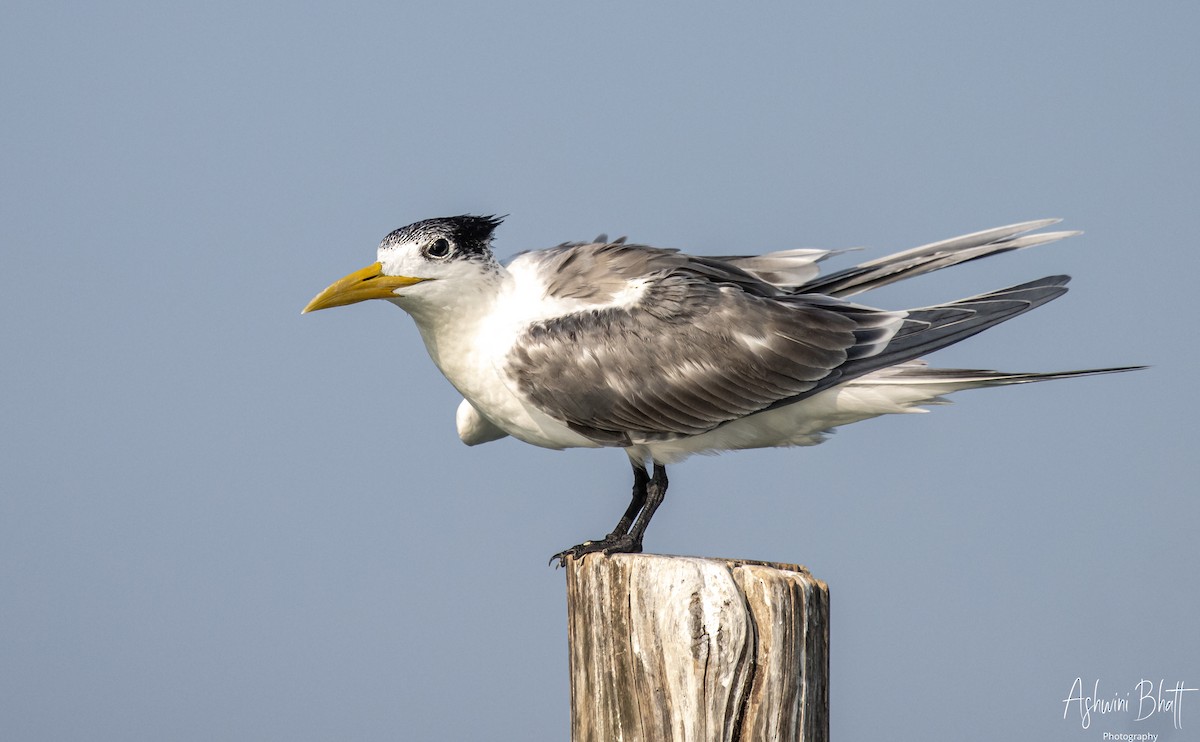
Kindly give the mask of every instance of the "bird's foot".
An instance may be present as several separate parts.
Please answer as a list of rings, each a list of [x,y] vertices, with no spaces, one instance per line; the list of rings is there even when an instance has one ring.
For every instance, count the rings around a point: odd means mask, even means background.
[[[622,553],[639,553],[643,550],[640,541],[636,541],[628,534],[619,534],[611,533],[603,539],[595,541],[586,541],[556,554],[550,559],[551,565],[557,560],[559,567],[565,567],[568,556],[577,559],[588,553],[600,552],[605,554]]]

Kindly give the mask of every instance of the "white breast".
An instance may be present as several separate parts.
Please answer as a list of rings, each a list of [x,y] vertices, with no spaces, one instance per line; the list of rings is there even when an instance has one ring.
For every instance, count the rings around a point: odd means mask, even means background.
[[[446,321],[421,321],[417,324],[430,356],[444,375],[483,417],[509,435],[531,444],[556,449],[571,447],[597,447],[595,443],[539,411],[523,398],[514,382],[504,371],[506,360],[513,344],[530,323],[573,309],[544,300],[536,274],[518,268],[478,301],[463,302]]]

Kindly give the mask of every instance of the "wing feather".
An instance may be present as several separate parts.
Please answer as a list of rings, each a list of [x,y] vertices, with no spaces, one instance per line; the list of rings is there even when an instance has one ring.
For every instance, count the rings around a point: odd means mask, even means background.
[[[747,290],[738,284],[712,280],[710,265],[696,273],[686,261],[680,269],[637,278],[647,285],[637,302],[627,306],[609,305],[530,323],[508,354],[506,371],[527,399],[548,415],[602,444],[623,446],[700,434],[754,413],[791,404],[837,384],[908,361],[971,336],[1064,294],[1067,276],[1055,276],[939,306],[900,312],[877,310],[823,296],[801,295],[763,296],[755,291],[756,278]]]
[[[835,369],[862,355],[864,346],[877,350],[901,327],[904,313],[884,312],[821,298],[765,296],[759,279],[681,254],[670,254],[682,260],[677,269],[638,279],[648,282],[640,300],[631,306],[605,306],[532,323],[513,346],[506,371],[535,406],[596,441],[619,445],[698,434],[817,388]]]

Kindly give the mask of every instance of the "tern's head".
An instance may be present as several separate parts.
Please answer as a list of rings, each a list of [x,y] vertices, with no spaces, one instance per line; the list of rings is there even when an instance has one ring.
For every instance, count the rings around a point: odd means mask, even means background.
[[[503,219],[497,217],[465,215],[424,220],[393,231],[384,238],[378,249],[377,262],[336,281],[315,297],[301,313],[360,302],[369,299],[389,299],[409,310],[424,304],[447,304],[470,290],[469,281],[494,274],[499,267],[490,247],[493,232]]]

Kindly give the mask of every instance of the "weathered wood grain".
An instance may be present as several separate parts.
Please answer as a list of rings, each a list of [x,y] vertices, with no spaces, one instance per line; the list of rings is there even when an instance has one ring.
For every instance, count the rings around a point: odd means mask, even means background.
[[[828,587],[800,566],[746,561],[650,555],[591,555],[567,561],[568,628],[571,681],[572,742],[618,742],[794,740],[825,742],[828,738]]]

